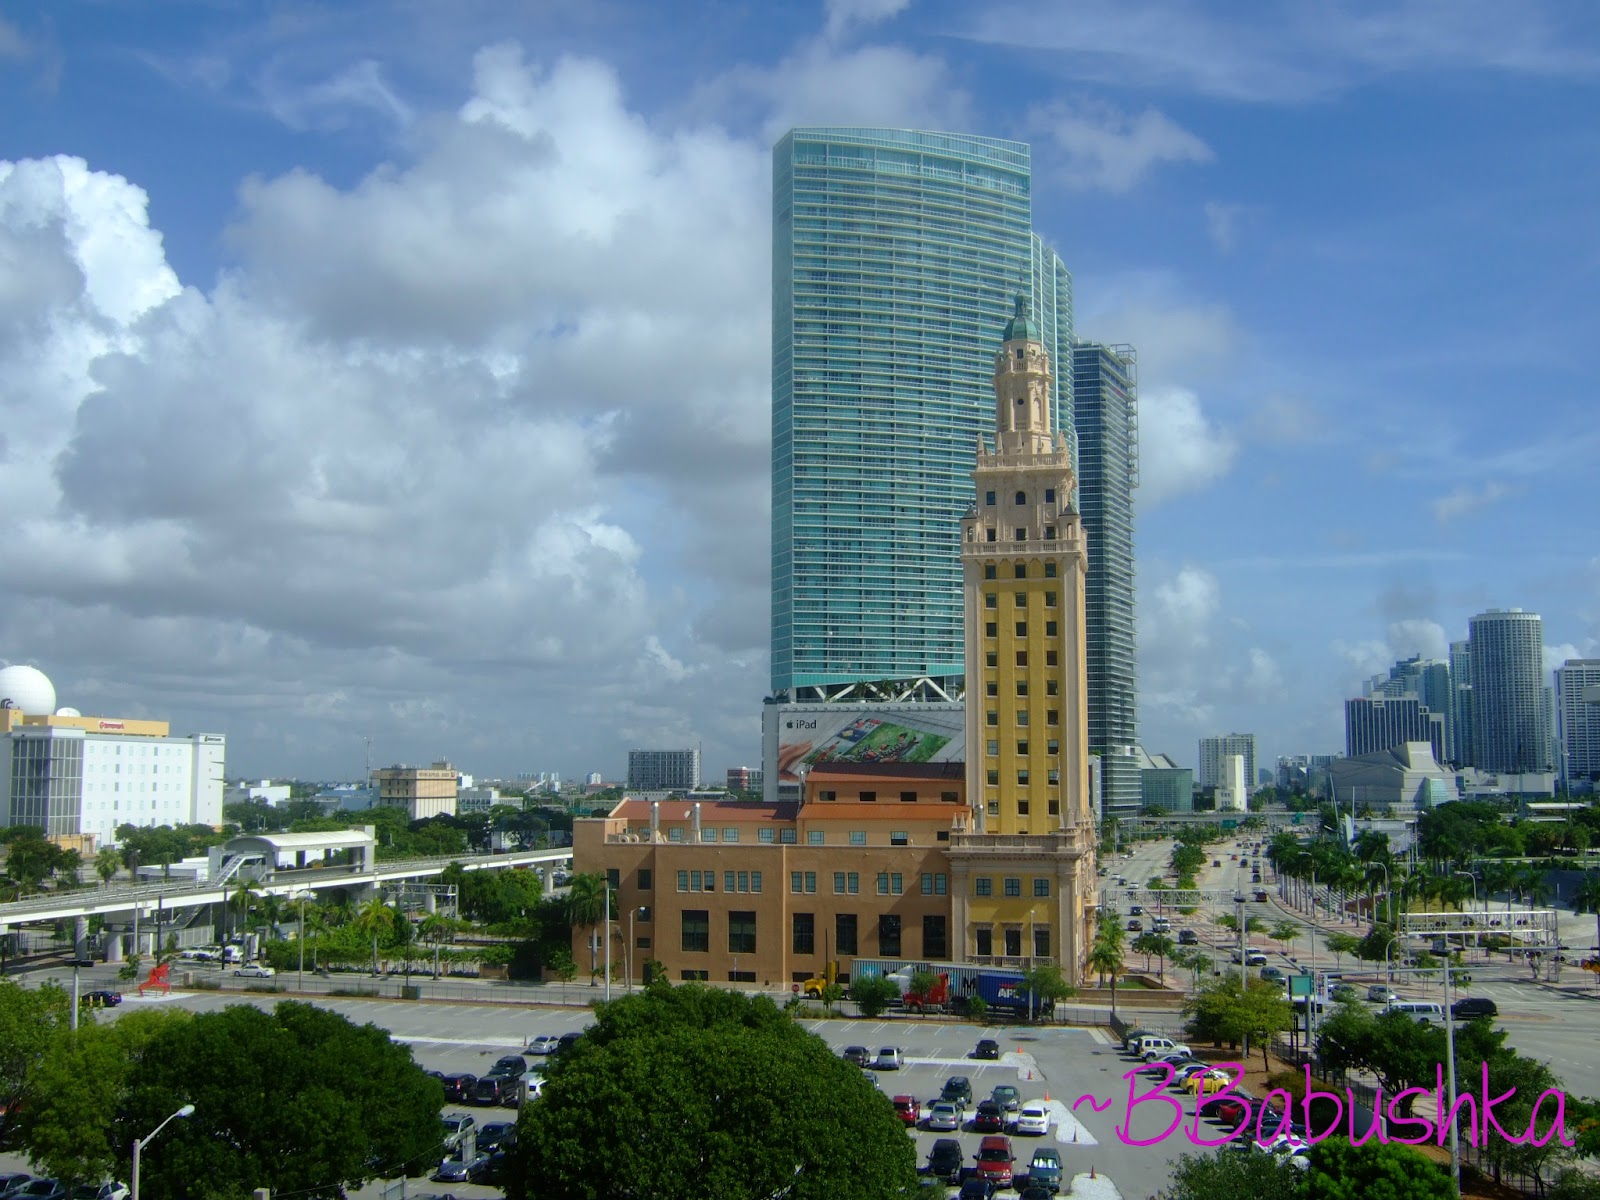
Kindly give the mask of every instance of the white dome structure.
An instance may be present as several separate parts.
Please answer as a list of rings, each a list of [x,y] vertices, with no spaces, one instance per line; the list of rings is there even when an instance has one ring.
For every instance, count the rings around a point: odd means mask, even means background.
[[[58,709],[55,715],[59,717],[70,718],[78,718],[83,715],[78,709],[69,706],[65,706]]]
[[[56,692],[49,678],[36,668],[25,665],[12,665],[0,670],[0,703],[29,715],[47,716],[56,711]]]

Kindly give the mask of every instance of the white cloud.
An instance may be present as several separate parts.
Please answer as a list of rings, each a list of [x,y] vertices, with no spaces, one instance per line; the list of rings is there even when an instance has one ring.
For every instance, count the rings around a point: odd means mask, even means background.
[[[32,45],[17,26],[0,15],[0,59],[8,59],[21,60],[27,58],[32,52]]]
[[[1450,636],[1438,622],[1428,619],[1405,619],[1391,623],[1387,628],[1388,648],[1392,662],[1419,654],[1425,659],[1448,660]]]
[[[317,83],[295,86],[267,77],[261,81],[263,99],[271,115],[292,129],[342,128],[356,115],[374,115],[401,128],[410,124],[414,115],[410,106],[386,83],[380,63],[367,59],[356,63]],[[215,87],[226,85],[226,66],[215,59],[201,59],[191,64],[196,77]]]
[[[1234,439],[1207,419],[1196,394],[1183,388],[1140,388],[1140,508],[1153,508],[1176,496],[1203,489],[1226,475],[1233,465],[1238,448]]]
[[[1469,484],[1461,485],[1445,495],[1434,500],[1431,506],[1436,519],[1441,523],[1446,523],[1493,504],[1511,493],[1511,488],[1497,481],[1491,480],[1476,488]]]
[[[1184,162],[1208,163],[1214,160],[1214,154],[1202,140],[1151,107],[1135,115],[1125,113],[1106,103],[1085,101],[1073,104],[1059,102],[1036,110],[1029,115],[1028,125],[1049,135],[1065,156],[1063,176],[1071,186],[1119,193],[1131,190],[1156,164]]]
[[[1074,0],[1052,4],[1006,3],[974,10],[963,34],[977,41],[1049,52],[1065,77],[1123,88],[1151,87],[1247,101],[1302,101],[1331,94],[1403,71],[1479,71],[1590,79],[1600,72],[1600,57],[1584,27],[1584,7],[1532,0],[1518,7],[1516,22],[1506,22],[1504,6],[1495,0],[1402,0],[1375,8],[1361,0],[1337,0],[1313,6],[1289,0],[1255,6],[1243,23],[1219,6],[1175,0]]]
[[[825,21],[824,38],[836,39],[854,28],[876,25],[895,17],[909,6],[911,0],[824,0]]]
[[[151,707],[183,728],[225,728],[242,769],[262,769],[298,748],[307,767],[335,771],[328,747],[349,743],[352,775],[371,734],[376,755],[481,754],[484,766],[619,770],[620,762],[573,762],[628,729],[659,729],[658,711],[691,712],[748,754],[759,731],[749,700],[763,690],[766,605],[768,350],[766,258],[766,154],[707,125],[658,130],[630,109],[610,69],[580,58],[537,67],[506,47],[480,55],[473,96],[453,118],[429,118],[411,156],[343,187],[301,170],[246,184],[228,241],[238,256],[214,291],[181,290],[137,186],[68,158],[0,166],[0,322],[0,405],[7,431],[0,555],[10,602],[0,614],[0,645],[23,649],[54,674],[65,698],[116,713]]]
[[[1237,223],[1244,210],[1244,206],[1211,201],[1205,204],[1204,209],[1208,235],[1219,250],[1224,253],[1230,253],[1235,249],[1237,242]]]
[[[1545,645],[1542,650],[1544,671],[1548,674],[1572,659],[1591,659],[1600,653],[1600,641],[1593,638],[1585,638],[1582,643],[1567,642]]]

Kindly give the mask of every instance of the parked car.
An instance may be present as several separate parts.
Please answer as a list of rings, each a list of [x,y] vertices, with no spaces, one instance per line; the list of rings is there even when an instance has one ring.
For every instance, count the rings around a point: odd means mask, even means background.
[[[980,1060],[998,1060],[1000,1056],[1000,1049],[997,1041],[985,1038],[978,1041],[970,1057]]]
[[[435,1182],[465,1183],[470,1181],[472,1173],[486,1156],[475,1156],[470,1162],[457,1158],[445,1159],[431,1178]]]
[[[941,1093],[941,1098],[955,1104],[963,1110],[971,1105],[973,1096],[970,1080],[965,1076],[948,1076]]]
[[[123,997],[121,992],[97,989],[89,991],[83,994],[81,1002],[88,1007],[115,1007],[122,1003]]]
[[[1123,1048],[1125,1053],[1132,1053],[1135,1046],[1143,1037],[1152,1035],[1152,1031],[1141,1027],[1135,1027],[1125,1034],[1123,1040]]]
[[[1020,1093],[1016,1087],[1008,1084],[1003,1084],[995,1087],[991,1093],[991,1097],[1005,1112],[1014,1113],[1018,1111],[1021,1104]]]
[[[1360,993],[1353,986],[1341,983],[1333,987],[1329,993],[1329,998],[1336,1003],[1341,1003],[1360,1000]]]
[[[582,1036],[582,1031],[570,1031],[559,1036],[556,1045],[550,1053],[555,1057],[568,1051],[580,1041]]]
[[[1225,1071],[1208,1069],[1190,1073],[1183,1081],[1183,1090],[1193,1094],[1208,1094],[1222,1090],[1232,1082],[1231,1076]]]
[[[982,1137],[975,1158],[978,1176],[988,1182],[992,1187],[1007,1188],[1012,1184],[1014,1157],[1010,1139],[1002,1134]]]
[[[1048,1134],[1050,1121],[1049,1111],[1042,1102],[1032,1101],[1021,1107],[1013,1123],[1013,1131],[1020,1135],[1034,1135],[1043,1136]]]
[[[1367,987],[1366,998],[1370,1002],[1386,1005],[1400,999],[1399,995],[1388,984],[1374,984]]]
[[[516,1127],[514,1123],[509,1121],[496,1121],[486,1123],[478,1130],[476,1142],[479,1149],[486,1152],[507,1144],[514,1144]]]
[[[15,1186],[5,1194],[8,1200],[67,1200],[68,1190],[62,1182],[53,1178],[35,1178],[25,1183]]]
[[[33,1176],[25,1172],[19,1173],[0,1173],[0,1196],[14,1187],[18,1187],[32,1180]]]
[[[471,1074],[462,1073],[442,1075],[441,1081],[444,1091],[444,1098],[446,1102],[462,1102],[469,1097],[477,1081],[477,1077]]]
[[[128,1200],[130,1192],[129,1185],[114,1181],[109,1181],[98,1184],[79,1184],[72,1191],[70,1200]]]
[[[451,1113],[442,1117],[444,1132],[443,1144],[446,1149],[454,1149],[461,1144],[468,1132],[474,1132],[477,1127],[476,1118],[470,1114],[460,1113]]]
[[[991,1200],[995,1190],[992,1184],[986,1179],[977,1175],[967,1177],[962,1182],[956,1200]]]
[[[873,1063],[876,1070],[899,1070],[903,1065],[903,1056],[899,1047],[887,1046],[880,1049]]]
[[[892,1101],[896,1112],[904,1124],[914,1127],[918,1122],[920,1115],[920,1105],[915,1097],[908,1095],[895,1095]]]
[[[233,973],[236,977],[263,978],[272,978],[277,973],[273,967],[257,964],[246,964],[235,969]]]
[[[552,1053],[559,1043],[558,1035],[542,1034],[534,1037],[529,1041],[527,1051],[532,1054],[544,1056]]]
[[[1498,1013],[1497,1005],[1493,1000],[1486,997],[1466,997],[1454,1002],[1451,1007],[1451,1014],[1458,1019],[1471,1019],[1477,1017],[1496,1017]]]
[[[489,1071],[488,1075],[517,1079],[527,1072],[528,1064],[520,1054],[500,1057]]]
[[[964,1158],[960,1141],[950,1138],[941,1138],[935,1140],[929,1153],[927,1166],[929,1174],[953,1184],[959,1180],[964,1166]]]
[[[1178,935],[1178,943],[1181,945],[1191,946],[1199,944],[1198,934],[1193,929],[1182,929]]]
[[[475,1084],[471,1095],[466,1102],[476,1105],[489,1106],[500,1106],[517,1086],[516,1082],[504,1076],[489,1075],[481,1078]]]
[[[1026,1182],[1021,1185],[1021,1189],[1018,1193],[1018,1200],[1052,1200],[1055,1194],[1045,1187]]]
[[[962,1123],[961,1111],[955,1104],[944,1099],[933,1103],[930,1107],[925,1122],[926,1127],[929,1131],[948,1132],[958,1132]]]
[[[469,1169],[468,1182],[498,1187],[503,1187],[509,1156],[505,1150],[497,1150],[487,1155],[481,1155],[477,1163]]]
[[[1000,1133],[1004,1131],[1006,1122],[1004,1110],[992,1099],[984,1099],[977,1104],[972,1123],[975,1132]]]
[[[863,1068],[869,1066],[871,1061],[871,1052],[864,1046],[853,1045],[845,1047],[841,1056],[846,1061]]]
[[[1027,1179],[1029,1187],[1043,1187],[1053,1194],[1059,1191],[1064,1173],[1059,1152],[1055,1148],[1041,1147],[1035,1151],[1028,1167]]]
[[[1200,1114],[1208,1119],[1215,1120],[1224,1125],[1236,1127],[1253,1108],[1253,1097],[1240,1092],[1235,1093],[1206,1100],[1200,1106]],[[1250,1102],[1251,1107],[1247,1107],[1246,1101]]]
[[[1280,984],[1286,982],[1286,975],[1282,969],[1269,965],[1261,968],[1259,976],[1263,981]]]

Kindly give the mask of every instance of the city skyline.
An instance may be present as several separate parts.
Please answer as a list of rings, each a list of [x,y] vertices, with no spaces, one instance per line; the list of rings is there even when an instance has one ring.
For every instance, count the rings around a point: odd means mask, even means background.
[[[483,776],[539,768],[621,777],[629,748],[704,745],[707,774],[756,759],[770,673],[771,153],[787,128],[840,125],[945,130],[1030,145],[1034,228],[1071,269],[1076,335],[1138,348],[1140,454],[1137,555],[1140,744],[1187,765],[1200,737],[1253,731],[1262,762],[1341,747],[1344,700],[1400,657],[1446,658],[1476,612],[1518,605],[1544,618],[1543,680],[1560,661],[1600,657],[1600,553],[1585,522],[1587,467],[1600,443],[1586,399],[1597,367],[1591,112],[1600,48],[1585,7],[1531,2],[1509,31],[1491,4],[1266,5],[1248,18],[1170,0],[1035,6],[845,1],[770,11],[518,10],[467,0],[442,13],[355,0],[278,19],[231,7],[66,4],[48,21],[32,6],[0,0],[0,101],[11,118],[0,173],[0,240],[16,285],[0,289],[4,526],[0,531],[0,661],[39,665],[75,708],[227,735],[230,775],[358,778],[364,762],[446,759]]]

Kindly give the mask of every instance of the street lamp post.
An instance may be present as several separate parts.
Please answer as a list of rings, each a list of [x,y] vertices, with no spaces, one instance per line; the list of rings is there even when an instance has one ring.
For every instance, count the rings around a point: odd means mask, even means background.
[[[140,1184],[140,1159],[142,1147],[151,1141],[175,1118],[188,1118],[195,1110],[195,1106],[191,1103],[183,1106],[167,1118],[148,1135],[142,1139],[135,1139],[132,1144],[132,1162],[130,1184],[130,1200],[138,1200]]]
[[[1474,919],[1473,923],[1474,933],[1473,944],[1477,945],[1478,939],[1476,932],[1478,921],[1478,904],[1477,881],[1474,873],[1467,871],[1454,871],[1453,876],[1468,878],[1473,890],[1473,905]],[[1448,961],[1448,942],[1446,957]]]
[[[611,998],[612,981],[611,960],[611,909],[610,900],[611,888],[608,880],[604,886],[605,914],[605,956],[604,960],[605,970],[605,1000],[609,1002]]]
[[[628,974],[628,987],[629,993],[633,991],[632,955],[635,944],[635,917],[645,911],[643,905],[630,909],[628,916],[628,943],[625,949],[625,968]]]
[[[305,903],[309,892],[302,891],[298,894],[299,910],[299,933],[298,937],[299,951],[297,990],[303,993],[304,987],[303,973],[304,969],[305,931]]]

